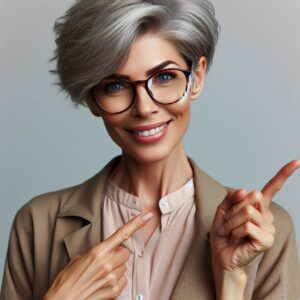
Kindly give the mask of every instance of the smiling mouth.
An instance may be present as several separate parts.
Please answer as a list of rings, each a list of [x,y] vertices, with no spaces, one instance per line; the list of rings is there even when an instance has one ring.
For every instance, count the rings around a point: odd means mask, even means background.
[[[154,128],[150,130],[137,131],[133,131],[134,134],[138,136],[142,136],[146,137],[148,136],[152,136],[162,131],[167,125],[167,123],[159,127]]]
[[[152,129],[142,130],[132,130],[128,129],[126,130],[136,135],[137,136],[146,137],[153,136],[163,131],[171,121],[171,120],[169,121],[164,123],[159,126],[151,128]]]

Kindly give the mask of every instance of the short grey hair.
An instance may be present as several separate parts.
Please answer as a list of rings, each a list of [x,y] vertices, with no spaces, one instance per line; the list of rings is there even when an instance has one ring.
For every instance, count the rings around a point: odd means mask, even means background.
[[[51,61],[56,61],[56,69],[51,71],[59,76],[58,85],[68,94],[76,105],[81,104],[86,106],[86,100],[90,97],[92,88],[104,78],[115,72],[126,56],[136,38],[149,32],[157,33],[175,44],[179,52],[190,65],[196,64],[201,56],[205,56],[207,60],[207,70],[211,65],[219,32],[219,25],[215,17],[214,7],[209,0],[84,0],[79,0],[60,18],[55,22],[54,29],[56,36],[56,45],[55,54]]]

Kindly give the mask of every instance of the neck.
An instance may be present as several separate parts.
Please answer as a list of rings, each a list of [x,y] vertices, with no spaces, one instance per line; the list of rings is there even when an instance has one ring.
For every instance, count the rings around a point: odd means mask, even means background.
[[[123,153],[120,163],[109,179],[115,184],[127,192],[139,197],[147,207],[156,207],[159,200],[164,196],[176,190],[185,184],[192,176],[192,170],[184,150],[183,144],[181,142],[166,158],[160,161],[150,162],[149,163],[141,162]]]

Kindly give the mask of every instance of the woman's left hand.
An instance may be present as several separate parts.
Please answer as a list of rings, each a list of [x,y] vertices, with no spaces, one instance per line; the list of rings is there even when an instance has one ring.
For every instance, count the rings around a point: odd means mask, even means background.
[[[253,259],[261,253],[269,249],[274,244],[275,229],[273,222],[273,216],[270,210],[269,206],[273,198],[282,187],[284,183],[300,165],[300,160],[294,160],[283,167],[264,187],[261,191],[253,191],[248,193],[244,190],[229,191],[225,198],[218,207],[213,223],[210,238],[212,253],[212,260],[214,275],[221,280],[220,276],[223,274],[237,274],[238,277],[245,276],[245,266],[249,264]]]

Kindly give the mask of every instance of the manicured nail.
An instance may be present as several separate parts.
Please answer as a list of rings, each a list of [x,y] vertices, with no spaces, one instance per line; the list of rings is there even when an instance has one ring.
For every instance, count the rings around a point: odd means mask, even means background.
[[[221,236],[225,236],[226,232],[225,227],[223,226],[218,230],[218,234]]]
[[[143,215],[141,217],[142,222],[146,223],[148,221],[153,217],[153,214],[150,212],[148,212]]]

